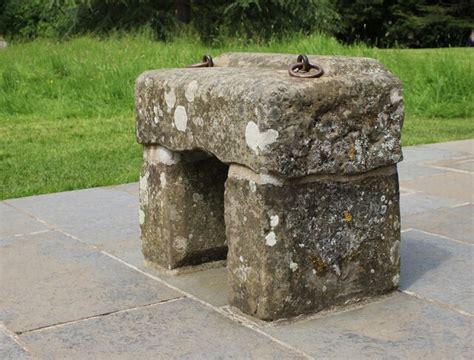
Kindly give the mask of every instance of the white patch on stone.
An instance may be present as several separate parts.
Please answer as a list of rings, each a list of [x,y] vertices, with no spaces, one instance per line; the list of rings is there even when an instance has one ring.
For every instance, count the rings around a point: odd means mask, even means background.
[[[173,165],[178,163],[180,159],[180,158],[179,154],[177,154],[163,147],[159,147],[158,152],[159,162],[164,164],[167,165]]]
[[[312,273],[315,274],[317,273],[315,269],[312,269]]]
[[[341,273],[340,269],[338,265],[333,265],[334,272],[335,272],[338,277],[339,275],[340,277]]]
[[[160,182],[162,187],[165,187],[167,182],[165,173],[161,172],[163,173],[160,173]]]
[[[395,88],[391,90],[390,95],[390,100],[392,104],[394,104],[400,102],[402,99],[402,97],[399,90]]]
[[[294,262],[290,262],[289,266],[292,271],[295,272],[298,268],[298,264]]]
[[[399,253],[400,245],[400,241],[396,240],[390,250],[390,260],[392,264],[394,264],[398,263],[399,259]]]
[[[160,146],[150,146],[145,148],[144,153],[144,160],[149,163],[153,164],[160,163],[167,165],[172,165],[176,164],[180,161],[180,157],[179,153],[176,153],[167,149],[167,148]]]
[[[305,246],[305,244],[304,243],[300,243],[298,246],[301,248],[304,248]]]
[[[148,205],[148,180],[149,174],[147,170],[144,175],[140,177],[139,184],[139,191],[140,203],[145,206]]]
[[[174,122],[177,129],[178,130],[184,132],[186,131],[187,123],[188,120],[185,108],[182,106],[177,106],[177,107],[174,114]]]
[[[174,89],[170,89],[170,91],[165,92],[165,101],[167,105],[168,109],[168,113],[169,112],[174,108],[176,101],[176,97]]]
[[[328,289],[327,288],[324,284],[322,287],[322,291],[324,292]]]
[[[400,222],[398,221],[398,217],[396,217],[393,223],[393,229],[396,230],[400,229]]]
[[[192,197],[194,202],[198,202],[203,200],[204,198],[204,196],[198,193],[193,193]]]
[[[176,237],[174,240],[174,247],[177,251],[182,252],[183,252],[186,250],[187,244],[187,240],[183,237]]]
[[[145,214],[140,208],[139,213],[139,224],[142,225],[144,224],[145,218]]]
[[[279,216],[277,215],[273,215],[271,216],[270,217],[270,226],[273,228],[277,226],[278,226],[279,222]]]
[[[247,145],[256,153],[258,154],[259,150],[264,151],[266,150],[267,146],[275,142],[278,137],[278,131],[271,129],[261,132],[260,131],[257,124],[252,121],[247,124],[245,132],[245,137]]]
[[[160,105],[155,105],[154,107],[153,105],[153,110],[154,116],[153,121],[156,123],[154,124],[158,124],[161,119],[163,115],[163,112],[159,106]]]
[[[400,277],[398,273],[397,275],[393,276],[392,281],[392,282],[394,286],[398,286],[399,284]]]
[[[186,99],[190,102],[193,102],[195,97],[196,92],[198,87],[198,84],[196,80],[192,80],[188,85],[185,91],[185,95]]]
[[[373,274],[376,272],[374,271],[376,270],[372,269],[369,271]]]
[[[252,270],[252,268],[247,266],[239,266],[238,268],[234,270],[234,273],[241,281],[246,282],[249,275]]]
[[[193,117],[192,120],[193,123],[198,126],[202,127],[204,124],[204,120],[200,117]]]
[[[249,183],[249,185],[251,192],[255,193],[256,191],[256,185],[255,181],[250,180]]]
[[[144,81],[145,87],[148,87],[152,85],[153,84],[153,80],[151,78],[147,77],[146,77]]]
[[[243,256],[239,256],[239,258],[240,262],[244,262],[244,260]]]
[[[265,240],[266,245],[271,246],[271,247],[275,245],[276,245],[277,241],[275,233],[272,231],[266,235]]]
[[[277,177],[267,174],[260,174],[260,183],[263,184],[269,184],[277,186],[281,186],[285,183],[282,180]]]

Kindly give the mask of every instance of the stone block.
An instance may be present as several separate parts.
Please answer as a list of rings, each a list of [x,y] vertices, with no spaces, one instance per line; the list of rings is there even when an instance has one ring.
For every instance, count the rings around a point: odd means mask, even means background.
[[[390,167],[359,176],[326,176],[300,181],[285,181],[276,177],[262,176],[242,167],[231,165],[226,185],[225,212],[229,252],[227,264],[230,289],[230,304],[249,314],[265,320],[284,318],[353,302],[390,291],[398,286],[399,274],[400,223],[398,181],[395,167]]]
[[[145,145],[159,144],[173,151],[193,151],[201,148],[212,154],[224,163],[235,163],[246,166],[254,171],[275,173],[287,178],[324,173],[338,173],[342,174],[361,173],[374,168],[395,164],[401,160],[400,132],[403,120],[403,107],[401,82],[374,60],[351,58],[341,58],[332,61],[341,63],[340,67],[354,68],[351,72],[332,72],[330,67],[319,79],[298,79],[290,77],[286,70],[255,68],[227,68],[171,69],[145,72],[136,81],[136,133],[138,142]]]
[[[140,218],[144,256],[148,263],[171,269],[225,258],[228,241],[228,271],[230,291],[230,303],[244,312],[266,320],[298,315],[356,301],[390,291],[398,286],[400,232],[399,191],[396,165],[402,158],[400,136],[404,115],[401,82],[374,59],[310,56],[310,61],[321,65],[326,73],[318,79],[299,79],[289,76],[286,67],[297,59],[294,55],[229,53],[216,58],[216,68],[173,69],[145,72],[136,81],[136,140],[144,145],[145,159],[140,185]]]
[[[158,146],[150,146],[145,149],[145,160],[140,179],[140,208],[139,212],[142,242],[142,249],[145,259],[152,264],[168,269],[174,269],[180,267],[199,264],[215,260],[225,259],[227,251],[224,220],[224,185],[228,167],[214,158],[209,158],[204,154],[178,154]]]

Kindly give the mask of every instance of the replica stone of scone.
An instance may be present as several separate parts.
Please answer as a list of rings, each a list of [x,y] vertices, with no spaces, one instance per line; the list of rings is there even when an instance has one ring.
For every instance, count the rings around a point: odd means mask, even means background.
[[[145,162],[140,183],[140,220],[144,255],[148,263],[164,268],[173,269],[225,258],[228,248],[229,302],[246,313],[268,320],[298,315],[358,300],[390,291],[398,285],[400,233],[399,196],[396,163],[402,160],[400,137],[404,115],[401,82],[374,59],[337,57],[309,57],[310,61],[321,65],[326,73],[318,79],[290,78],[286,69],[296,59],[296,55],[228,53],[214,59],[215,68],[161,70],[145,72],[136,82],[136,134],[138,142],[144,145]]]

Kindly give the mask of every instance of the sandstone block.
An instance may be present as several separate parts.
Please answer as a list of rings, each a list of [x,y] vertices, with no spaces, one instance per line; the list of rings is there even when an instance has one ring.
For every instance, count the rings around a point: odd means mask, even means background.
[[[148,262],[169,269],[225,258],[228,249],[227,263],[230,288],[230,304],[249,314],[265,320],[273,320],[312,312],[386,293],[397,287],[399,279],[400,216],[398,179],[396,164],[402,160],[400,138],[404,115],[401,82],[374,59],[309,56],[310,61],[323,67],[325,74],[317,79],[290,78],[286,68],[297,59],[295,55],[228,53],[214,59],[215,68],[174,69],[145,72],[136,82],[136,140],[144,145],[145,159],[140,185],[140,218],[144,256]]]
[[[215,260],[225,259],[227,252],[227,245],[225,235],[223,200],[224,192],[224,182],[227,175],[227,167],[214,158],[209,158],[200,154],[178,154],[157,146],[150,146],[145,149],[144,156],[145,160],[140,179],[140,220],[142,244],[142,249],[145,259],[152,264],[167,269],[199,264]]]
[[[146,72],[138,78],[136,86],[137,136],[138,142],[145,145],[159,144],[173,151],[190,151],[203,148],[225,163],[238,163],[258,172],[269,172],[288,178],[327,173],[354,174],[401,161],[400,133],[403,120],[403,105],[400,81],[374,60],[351,58],[338,58],[321,63],[333,64],[320,79],[297,79],[289,76],[286,70],[253,67],[234,68],[172,69]]]
[[[365,298],[389,292],[398,286],[399,278],[400,217],[397,169],[393,166],[356,176],[322,176],[300,181],[287,181],[254,173],[251,170],[232,164],[226,184],[225,209],[226,232],[229,245],[229,252],[227,264],[230,289],[230,304],[249,314],[265,320],[284,318],[358,301]]]

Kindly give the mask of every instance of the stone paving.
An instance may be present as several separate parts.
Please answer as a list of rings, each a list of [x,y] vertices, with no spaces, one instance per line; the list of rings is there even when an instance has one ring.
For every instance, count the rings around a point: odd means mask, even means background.
[[[177,276],[160,273],[144,266],[140,250],[138,216],[138,187],[137,183],[7,200],[0,203],[0,359],[106,359],[191,358],[195,359],[262,358],[291,359],[295,358],[354,359],[382,358],[387,359],[447,359],[474,358],[473,334],[474,306],[474,200],[474,140],[404,148],[405,160],[399,165],[402,215],[401,278],[400,290],[382,298],[362,304],[289,321],[265,323],[238,314],[227,306],[227,284],[225,267],[219,267]]]

